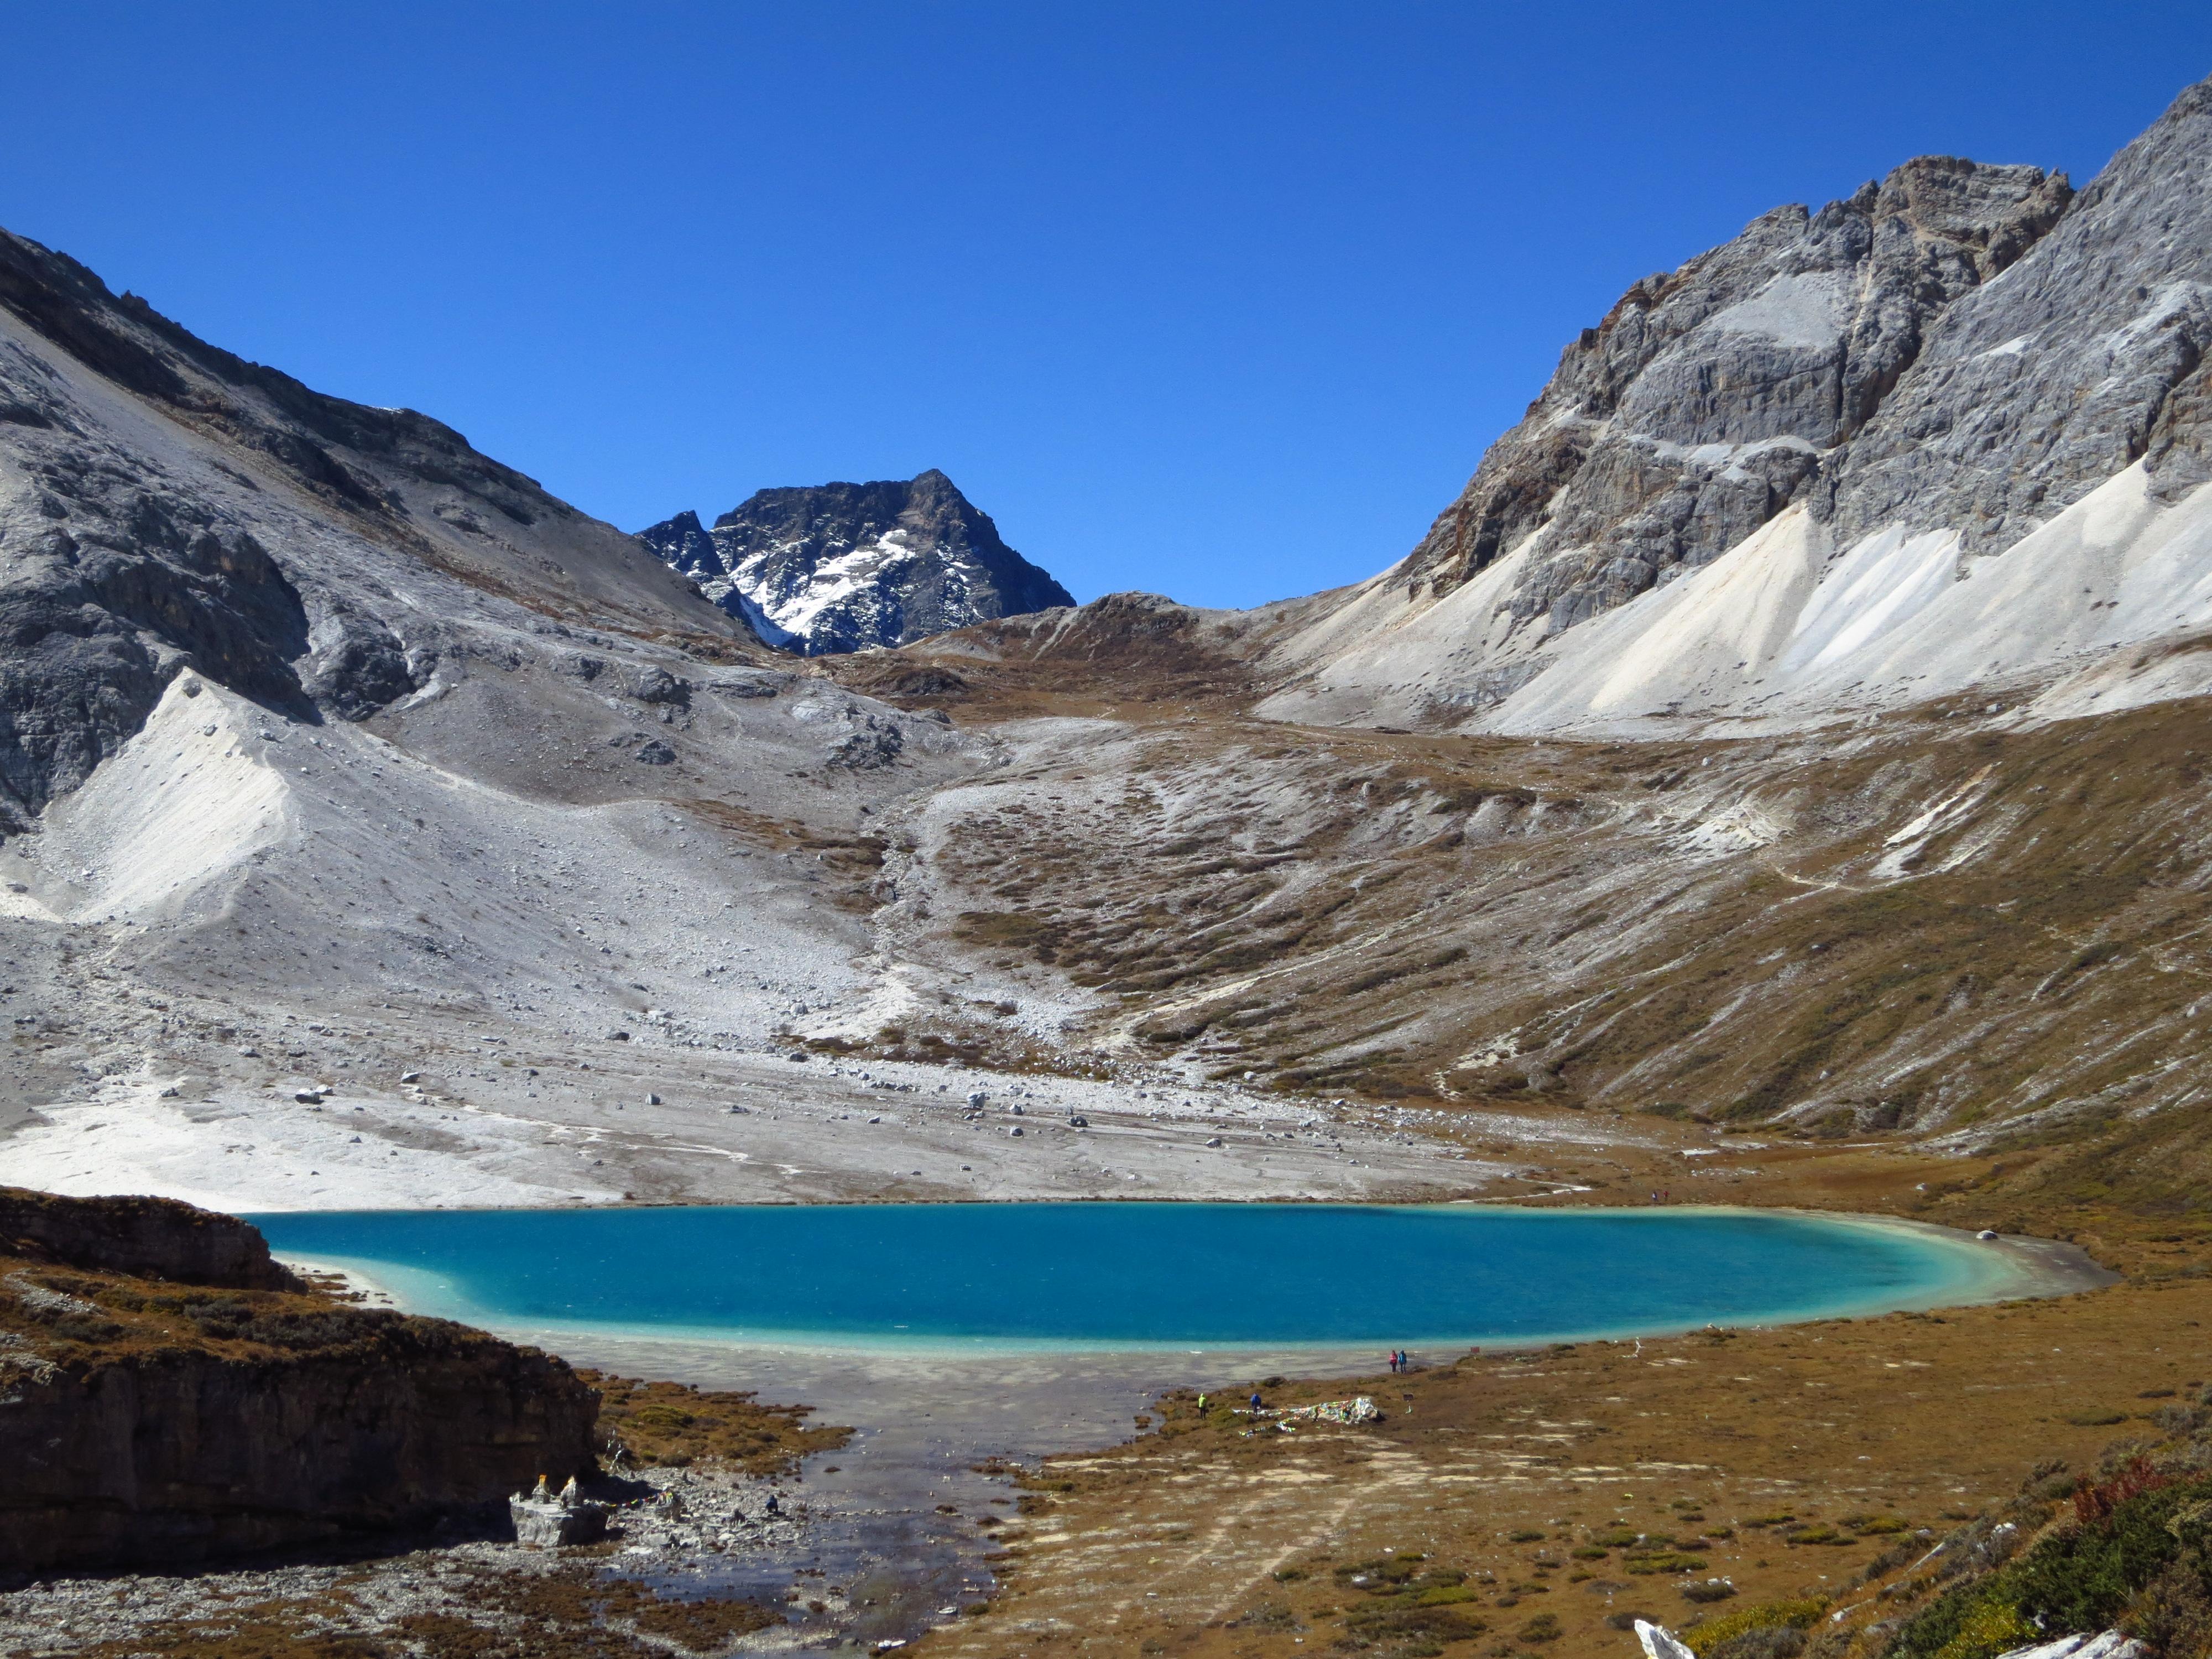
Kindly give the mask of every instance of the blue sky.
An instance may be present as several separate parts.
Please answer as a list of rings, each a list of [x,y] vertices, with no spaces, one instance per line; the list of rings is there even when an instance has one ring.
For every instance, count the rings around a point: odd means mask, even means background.
[[[0,3],[9,63],[0,224],[71,253],[210,339],[344,397],[428,410],[583,507],[631,529],[689,506],[711,519],[757,487],[947,471],[1018,547],[1084,597],[1144,587],[1200,604],[1250,604],[1359,579],[1402,555],[1540,387],[1563,344],[1641,275],[1674,265],[1776,204],[1839,197],[1911,154],[1937,151],[2065,168],[2080,184],[2212,62],[2212,7],[2196,4],[1455,4],[1147,3],[665,5]]]

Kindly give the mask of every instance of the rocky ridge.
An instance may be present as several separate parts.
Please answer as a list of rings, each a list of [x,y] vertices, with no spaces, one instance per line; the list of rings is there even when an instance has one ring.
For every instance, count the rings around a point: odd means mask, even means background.
[[[718,519],[709,532],[689,510],[639,532],[641,540],[732,615],[743,617],[769,642],[814,655],[896,646],[979,622],[1074,604],[1060,583],[1006,545],[990,518],[973,507],[944,473],[931,469],[909,480],[763,489]]]
[[[1403,580],[1446,592],[1519,548],[1527,564],[1510,600],[1513,617],[1561,630],[1721,556],[1805,492],[1876,414],[1922,350],[1929,330],[1954,301],[2007,270],[2058,221],[2073,193],[2066,180],[2031,167],[1990,167],[1948,157],[1920,157],[1815,212],[1790,205],[1762,216],[1734,240],[1632,287],[1595,328],[1584,329],[1525,418],[1486,453],[1471,482],[1405,562]]]
[[[1627,729],[1626,720],[1778,714],[1814,720],[1981,682],[2058,678],[2094,653],[2212,625],[2193,588],[2194,491],[2211,476],[2212,419],[2203,364],[2212,328],[2212,82],[2190,88],[2076,198],[2064,178],[2034,168],[1923,156],[1820,210],[1780,208],[1674,272],[1644,279],[1566,349],[1553,380],[1407,558],[1369,582],[1287,609],[1261,657],[1287,685],[1270,710],[1303,719],[1424,720],[1510,731]],[[2163,557],[2181,560],[2129,591],[2124,578]]]
[[[170,681],[192,668],[289,719],[358,720],[432,685],[471,656],[501,651],[470,624],[493,622],[495,633],[568,623],[699,641],[742,655],[757,642],[611,526],[587,518],[428,416],[349,404],[200,341],[132,295],[118,295],[73,259],[0,232],[0,832],[19,831],[138,729]]]

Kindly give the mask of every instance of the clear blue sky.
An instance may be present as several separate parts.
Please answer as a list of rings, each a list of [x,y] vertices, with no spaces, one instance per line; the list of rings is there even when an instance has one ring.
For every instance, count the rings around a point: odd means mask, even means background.
[[[1402,555],[1540,388],[1563,344],[1640,275],[1674,265],[1776,204],[1836,198],[1916,152],[2063,167],[2081,183],[2212,62],[2212,5],[2192,3],[1611,4],[1171,3],[643,4],[0,3],[8,67],[0,224],[69,252],[211,340],[349,398],[423,409],[585,508],[633,529],[688,506],[711,518],[758,487],[947,471],[1019,548],[1085,597],[1137,586],[1205,604],[1249,604],[1362,578]]]

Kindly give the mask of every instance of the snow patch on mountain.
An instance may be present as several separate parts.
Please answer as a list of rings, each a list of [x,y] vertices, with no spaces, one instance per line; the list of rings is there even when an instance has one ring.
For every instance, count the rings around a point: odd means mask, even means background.
[[[1071,597],[1053,578],[1006,546],[989,518],[974,507],[944,474],[931,470],[912,480],[762,490],[705,530],[695,513],[682,513],[639,532],[641,539],[725,610],[744,616],[767,643],[812,654],[896,646],[970,623],[1073,604]]]

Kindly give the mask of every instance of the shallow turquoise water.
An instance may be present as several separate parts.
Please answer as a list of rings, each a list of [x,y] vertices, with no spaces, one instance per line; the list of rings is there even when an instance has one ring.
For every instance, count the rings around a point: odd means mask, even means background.
[[[1656,1332],[1713,1323],[1757,1323],[1965,1300],[1987,1292],[2002,1270],[1973,1245],[1852,1220],[1723,1210],[1529,1211],[1468,1206],[1087,1203],[302,1212],[252,1217],[280,1255],[358,1267],[415,1310],[506,1328],[574,1328],[750,1341],[1083,1348],[1459,1344]]]

